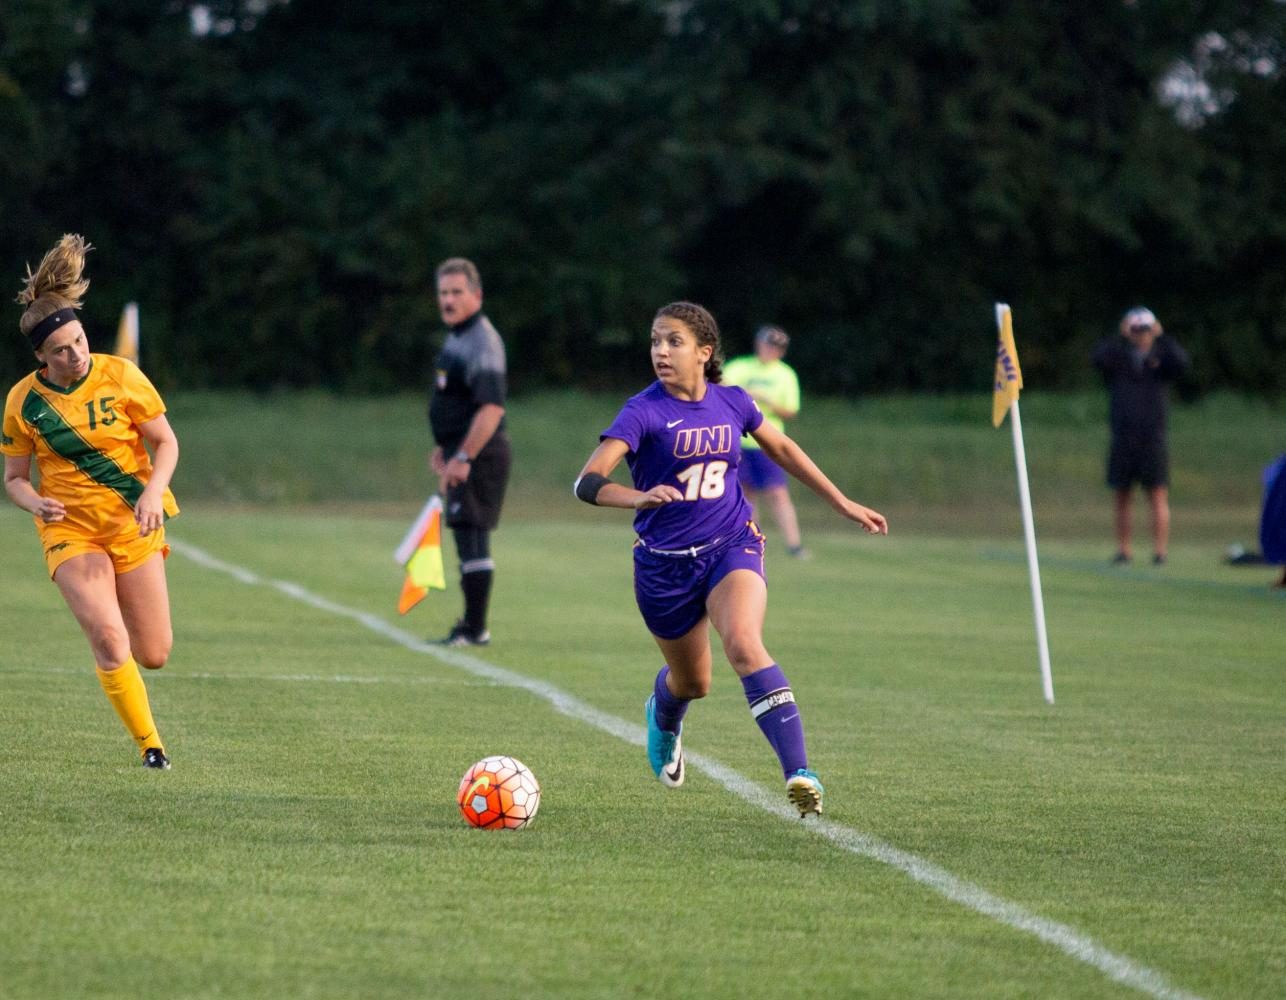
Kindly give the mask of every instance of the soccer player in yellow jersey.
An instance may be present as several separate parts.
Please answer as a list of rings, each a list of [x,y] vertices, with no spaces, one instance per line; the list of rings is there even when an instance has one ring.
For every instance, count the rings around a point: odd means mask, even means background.
[[[65,235],[28,277],[17,301],[26,307],[19,324],[42,367],[13,386],[5,402],[0,450],[4,456],[4,486],[11,501],[34,516],[49,573],[89,641],[104,692],[139,747],[145,768],[167,769],[171,766],[153,719],[139,665],[156,670],[165,664],[173,642],[164,560],[170,549],[165,542],[164,519],[179,512],[168,486],[178,461],[179,445],[166,417],[164,403],[146,376],[129,360],[89,352],[85,332],[75,312],[89,284],[82,276],[85,255],[91,247],[78,235]],[[30,480],[33,455],[39,472],[39,488]]]

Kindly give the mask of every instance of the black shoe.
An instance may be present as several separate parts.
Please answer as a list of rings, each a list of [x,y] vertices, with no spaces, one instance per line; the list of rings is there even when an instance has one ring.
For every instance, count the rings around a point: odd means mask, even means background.
[[[1129,565],[1132,561],[1132,557],[1124,553],[1118,552],[1109,563],[1114,566],[1118,566]]]
[[[476,632],[468,628],[462,620],[458,620],[453,626],[447,636],[437,641],[438,645],[452,647],[485,646],[489,644],[491,638],[489,633],[486,629]]]
[[[143,765],[145,768],[166,770],[171,769],[171,764],[168,758],[160,748],[148,748],[143,755]]]
[[[1166,564],[1167,559],[1166,555],[1158,553],[1154,555],[1152,562],[1154,566],[1162,566]]]

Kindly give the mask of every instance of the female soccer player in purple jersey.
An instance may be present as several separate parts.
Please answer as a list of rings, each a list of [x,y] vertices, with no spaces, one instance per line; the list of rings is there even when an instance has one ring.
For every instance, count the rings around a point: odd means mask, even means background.
[[[646,704],[649,761],[656,776],[669,788],[683,783],[682,722],[690,702],[708,694],[712,671],[709,624],[718,632],[731,665],[741,679],[752,714],[778,756],[786,779],[788,799],[804,815],[822,812],[823,785],[808,764],[802,723],[788,679],[764,646],[761,636],[768,597],[763,565],[764,544],[737,479],[741,434],[750,433],[771,459],[869,534],[888,534],[884,516],[847,498],[791,439],[767,423],[744,389],[722,386],[719,331],[712,314],[697,304],[677,301],[658,310],[651,327],[651,358],[657,381],[630,399],[604,433],[576,482],[575,495],[591,504],[635,510],[635,591],[639,609],[665,660]],[[631,471],[634,488],[612,482],[608,478],[623,458]]]

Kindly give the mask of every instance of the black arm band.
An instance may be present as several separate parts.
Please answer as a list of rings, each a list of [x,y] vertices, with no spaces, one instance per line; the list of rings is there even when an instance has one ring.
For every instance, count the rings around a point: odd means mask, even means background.
[[[597,505],[597,497],[602,488],[611,482],[609,478],[600,474],[590,472],[581,476],[574,485],[574,493],[578,498],[587,503],[593,505]]]

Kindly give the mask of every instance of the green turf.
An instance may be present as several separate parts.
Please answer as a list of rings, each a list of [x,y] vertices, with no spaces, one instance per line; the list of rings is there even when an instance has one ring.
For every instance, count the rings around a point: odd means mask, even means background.
[[[28,517],[0,507],[7,598],[0,610],[0,726],[7,751],[0,763],[0,997],[395,997],[515,995],[558,997],[1103,997],[1140,995],[1092,966],[742,800],[698,768],[676,793],[651,778],[642,751],[527,692],[482,679],[263,583],[248,585],[175,553],[168,566],[177,642],[171,665],[147,680],[175,770],[145,773],[95,682],[85,643],[44,573]],[[814,498],[798,497],[813,561],[789,562],[771,545],[768,643],[795,683],[832,822],[913,854],[1037,916],[1064,924],[1178,989],[1210,997],[1277,997],[1286,978],[1286,691],[1281,672],[1286,593],[1269,588],[1277,570],[1222,565],[1226,543],[1254,545],[1260,469],[1286,441],[1282,408],[1220,396],[1173,413],[1175,541],[1169,566],[1108,570],[1110,506],[1100,482],[1104,434],[1101,396],[1022,397],[1058,704],[1042,704],[1008,429],[991,430],[986,396],[810,401],[792,431],[845,489],[892,516],[893,535],[873,540],[844,529]],[[421,398],[354,399],[309,395],[176,395],[167,401],[183,447],[173,538],[418,635],[443,633],[459,610],[457,594],[433,595],[404,620],[393,612],[401,578],[389,555],[428,491]],[[512,400],[515,476],[496,554],[495,643],[478,657],[554,687],[641,730],[641,706],[659,659],[632,606],[627,515],[576,504],[568,486],[621,399],[567,392]],[[532,766],[546,793],[536,825],[517,834],[470,831],[454,809],[455,784],[474,759],[503,751]],[[778,796],[781,779],[729,670],[721,666],[710,698],[690,714],[688,747]]]
[[[170,667],[147,680],[176,767],[167,774],[145,772],[95,684],[82,639],[45,579],[27,518],[7,509],[0,516],[7,573],[0,724],[6,737],[0,810],[0,993],[7,997],[245,996],[1102,997],[1140,995],[1052,947],[947,900],[902,874],[745,803],[699,770],[675,793],[652,779],[641,749],[556,711],[534,695],[479,679],[265,585],[247,585],[174,554],[169,565],[178,643]],[[772,559],[768,644],[790,673],[805,714],[814,761],[828,785],[827,818],[915,854],[1040,916],[1064,923],[1181,989],[1208,996],[1276,996],[1286,973],[1286,773],[1286,701],[1280,667],[1286,599],[1268,589],[1269,571],[1224,568],[1201,546],[1179,545],[1164,570],[1107,571],[1096,542],[1048,542],[1043,566],[1058,705],[1041,702],[1022,547],[1012,542],[917,536],[868,539],[844,531],[814,536],[812,562]],[[513,518],[496,537],[495,643],[480,657],[564,690],[601,711],[636,723],[658,659],[632,607],[626,517],[569,504],[561,521]],[[400,576],[389,555],[406,523],[400,518],[193,506],[172,527],[172,535],[226,560],[422,634],[443,631],[457,610],[455,594],[433,595],[404,620],[393,612]],[[474,759],[499,751],[523,758],[544,784],[538,822],[519,834],[471,831],[452,801],[458,777]],[[774,790],[781,778],[727,668],[689,718],[687,746]]]
[[[313,392],[265,396],[194,393],[166,399],[185,452],[174,485],[181,500],[205,499],[238,504],[420,504],[428,487],[425,400],[415,395],[349,399]],[[850,401],[806,398],[801,415],[787,427],[834,480],[859,500],[888,514],[902,531],[1006,537],[1019,530],[1013,452],[1008,423],[998,431],[990,427],[991,397],[976,396],[880,397]],[[1263,467],[1286,448],[1286,407],[1224,395],[1173,408],[1171,442],[1176,536],[1254,546]],[[1110,500],[1102,481],[1106,448],[1106,396],[1101,393],[1053,395],[1031,391],[1020,400],[1038,531],[1066,537],[1111,539]],[[510,503],[529,516],[562,517],[575,475],[623,401],[622,395],[570,392],[520,395],[511,401],[508,420],[516,457]],[[805,528],[829,528],[830,510],[808,498],[798,505]]]

